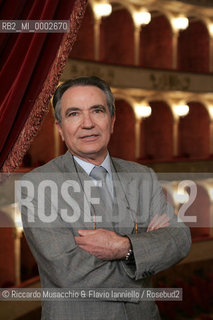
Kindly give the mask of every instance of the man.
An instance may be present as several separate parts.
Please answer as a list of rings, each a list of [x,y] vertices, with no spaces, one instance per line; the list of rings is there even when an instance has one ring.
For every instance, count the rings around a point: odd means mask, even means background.
[[[188,253],[191,242],[188,228],[177,222],[172,210],[166,202],[161,189],[152,170],[136,163],[110,157],[107,147],[112,133],[115,121],[114,100],[110,89],[104,81],[96,77],[82,77],[65,82],[57,89],[53,99],[57,128],[68,149],[67,153],[34,170],[23,178],[24,188],[20,188],[20,197],[22,216],[26,237],[38,264],[43,288],[70,288],[93,289],[93,292],[108,288],[132,289],[150,288],[152,275],[171,266],[185,257]],[[97,301],[93,299],[78,299],[71,301],[43,301],[42,319],[51,320],[85,320],[115,320],[141,320],[160,319],[157,307],[154,302],[125,296],[121,299],[116,299],[111,295]],[[91,293],[93,298],[96,293]]]

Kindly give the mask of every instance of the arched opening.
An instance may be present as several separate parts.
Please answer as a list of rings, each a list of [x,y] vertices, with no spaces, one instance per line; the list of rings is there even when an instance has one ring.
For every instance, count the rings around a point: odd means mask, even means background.
[[[209,157],[210,151],[210,121],[208,112],[202,104],[198,102],[189,102],[189,112],[187,116],[180,118],[179,123],[178,133],[179,147],[179,154],[181,157],[192,158],[205,158]]]
[[[173,117],[169,107],[166,102],[162,101],[152,101],[149,103],[152,109],[152,113],[151,116],[142,120],[141,129],[141,141],[143,141],[143,145],[141,145],[141,152],[144,156],[144,158],[151,159],[171,159],[173,155]]]
[[[172,48],[172,30],[169,22],[165,16],[161,15],[154,16],[153,14],[151,21],[148,25],[142,26],[140,41],[140,65],[144,67],[153,68],[172,69],[172,55],[173,57]]]
[[[54,145],[55,141],[54,134],[54,118],[53,111],[49,110],[48,114],[45,117],[37,136],[34,139],[32,144],[30,148],[25,155],[24,159],[23,160],[23,165],[27,167],[34,167],[45,164],[47,162],[54,158],[55,155],[54,150]]]
[[[116,100],[116,120],[113,134],[110,141],[109,148],[111,155],[117,157],[122,158],[128,160],[135,160],[135,118],[134,113],[130,105],[124,100]]]
[[[172,194],[166,187],[162,187],[163,192],[165,196],[167,202],[173,207],[174,207],[174,203],[173,199]]]
[[[134,65],[134,28],[132,19],[129,12],[125,9],[118,6],[118,10],[113,10],[110,16],[103,18],[101,23],[100,38],[100,61],[114,64],[127,65]]]
[[[79,59],[90,60],[94,60],[94,18],[92,10],[90,6],[91,5],[88,5],[79,31],[77,39],[72,49],[70,54],[70,58]]]
[[[11,219],[4,212],[0,211],[0,219],[1,223],[0,226],[1,230],[0,235],[0,261],[2,262],[0,265],[0,283],[1,287],[9,287],[14,285],[15,283],[15,243],[14,234],[15,230],[14,225]]]
[[[182,71],[197,72],[209,72],[209,48],[210,44],[209,35],[206,26],[200,21],[195,21],[190,23],[187,29],[179,33],[178,46],[178,70]]]
[[[190,226],[192,238],[197,239],[201,237],[208,237],[210,233],[210,201],[208,193],[204,188],[203,186],[197,184],[197,193],[195,199],[188,209],[186,211],[184,214],[186,217],[191,216],[195,216],[197,221],[196,222],[192,222],[186,223]],[[189,198],[190,196],[190,190],[189,192]]]

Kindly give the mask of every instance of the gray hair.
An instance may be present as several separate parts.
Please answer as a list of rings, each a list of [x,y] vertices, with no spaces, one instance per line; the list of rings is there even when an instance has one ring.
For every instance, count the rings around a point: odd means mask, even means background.
[[[79,86],[93,86],[97,87],[103,91],[105,93],[107,105],[111,116],[112,118],[115,113],[115,108],[114,97],[108,84],[103,80],[95,76],[92,76],[88,77],[81,77],[73,79],[68,80],[60,85],[56,90],[54,95],[53,98],[53,104],[55,115],[55,117],[59,124],[61,124],[61,98],[65,91],[72,87]]]

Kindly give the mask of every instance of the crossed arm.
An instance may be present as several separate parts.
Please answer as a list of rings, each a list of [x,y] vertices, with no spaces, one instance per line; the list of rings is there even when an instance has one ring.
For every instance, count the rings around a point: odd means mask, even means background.
[[[149,184],[145,181],[150,195],[147,207],[146,194],[142,197],[141,202],[145,204],[145,212],[149,213],[151,220],[146,231],[136,234],[128,234],[128,236],[122,236],[111,231],[102,229],[92,230],[78,230],[79,236],[75,237],[72,228],[67,228],[61,220],[58,214],[55,223],[50,223],[50,227],[44,225],[39,219],[38,213],[40,209],[37,194],[28,195],[32,200],[34,211],[32,212],[24,207],[22,209],[22,218],[26,236],[35,257],[43,274],[51,274],[51,282],[60,287],[65,287],[71,285],[81,286],[84,282],[86,276],[88,285],[96,279],[99,286],[99,277],[93,276],[101,272],[101,274],[110,272],[113,274],[112,281],[116,280],[119,273],[124,279],[124,281],[134,279],[138,280],[148,277],[147,271],[154,273],[161,271],[176,263],[185,257],[189,250],[190,246],[190,235],[189,230],[180,223],[174,223],[173,218],[174,214],[169,215],[164,197],[162,198],[160,194],[160,188],[151,183]],[[130,270],[130,266],[121,261],[116,261],[125,257],[130,247],[130,241],[133,248],[135,260],[134,270]],[[51,199],[47,198],[47,214],[51,208]],[[121,274],[118,266],[120,262],[123,267],[125,272]],[[26,197],[24,190],[21,199],[25,199]],[[35,218],[35,222],[31,223],[31,218]],[[166,218],[167,215],[171,218],[169,222]],[[161,214],[161,217],[154,215],[157,213]]]
[[[96,230],[78,230],[79,236],[75,237],[76,244],[81,248],[86,251],[94,255],[98,258],[104,260],[110,260],[123,259],[126,255],[131,246],[129,238],[126,236],[121,236],[111,231],[103,229],[98,229]],[[166,214],[162,214],[161,216],[155,215],[152,219],[147,228],[147,232],[159,229],[165,227],[169,225],[169,219]]]

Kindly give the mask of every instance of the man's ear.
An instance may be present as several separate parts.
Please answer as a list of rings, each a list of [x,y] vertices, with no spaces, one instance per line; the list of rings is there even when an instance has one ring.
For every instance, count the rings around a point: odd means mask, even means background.
[[[111,134],[112,134],[114,130],[114,126],[116,118],[115,113],[114,114],[111,120]]]
[[[61,137],[62,141],[64,141],[64,137],[63,133],[62,128],[58,121],[55,121],[55,124],[58,131]]]

